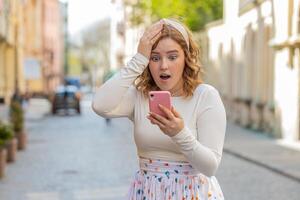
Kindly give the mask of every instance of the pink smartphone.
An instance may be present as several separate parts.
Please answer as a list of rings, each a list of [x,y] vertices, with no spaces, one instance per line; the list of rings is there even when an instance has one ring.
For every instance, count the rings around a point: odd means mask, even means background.
[[[166,117],[165,113],[162,111],[161,110],[158,105],[160,104],[169,109],[171,109],[171,95],[169,91],[150,91],[148,95],[149,95],[149,106],[150,112],[152,112],[160,115]]]

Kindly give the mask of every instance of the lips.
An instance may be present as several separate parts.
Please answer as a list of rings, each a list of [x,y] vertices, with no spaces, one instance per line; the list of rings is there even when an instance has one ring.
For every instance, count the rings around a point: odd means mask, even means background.
[[[167,74],[161,74],[160,77],[160,79],[165,80],[169,80],[167,79],[171,78],[171,75]]]

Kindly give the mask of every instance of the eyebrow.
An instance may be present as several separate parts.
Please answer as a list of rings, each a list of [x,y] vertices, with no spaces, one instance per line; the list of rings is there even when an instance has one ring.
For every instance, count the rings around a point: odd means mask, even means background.
[[[178,53],[180,51],[176,50],[169,50],[171,51],[167,51],[167,53]],[[153,51],[150,53],[159,54],[159,52],[158,52]]]

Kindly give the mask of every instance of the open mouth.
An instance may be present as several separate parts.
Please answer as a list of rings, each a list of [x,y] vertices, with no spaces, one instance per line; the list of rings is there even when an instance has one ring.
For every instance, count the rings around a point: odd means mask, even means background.
[[[171,76],[167,74],[161,74],[160,77],[162,80],[169,80],[167,79],[171,78]]]

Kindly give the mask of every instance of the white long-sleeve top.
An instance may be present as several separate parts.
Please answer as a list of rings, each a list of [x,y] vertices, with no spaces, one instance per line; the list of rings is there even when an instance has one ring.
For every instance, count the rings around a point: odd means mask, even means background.
[[[207,176],[213,176],[217,169],[221,159],[226,127],[226,115],[223,103],[218,92],[213,86],[206,84],[199,84],[191,98],[177,97],[171,97],[172,104],[182,117],[184,121],[185,126],[177,135],[170,137],[164,134],[157,125],[153,125],[146,117],[149,111],[148,99],[144,97],[142,93],[136,89],[133,83],[137,76],[141,74],[148,64],[149,60],[138,52],[119,72],[97,89],[93,99],[92,106],[93,110],[102,117],[128,117],[134,124],[134,138],[137,148],[138,156],[153,159],[159,159],[171,161],[185,161],[189,162],[201,173]]]

